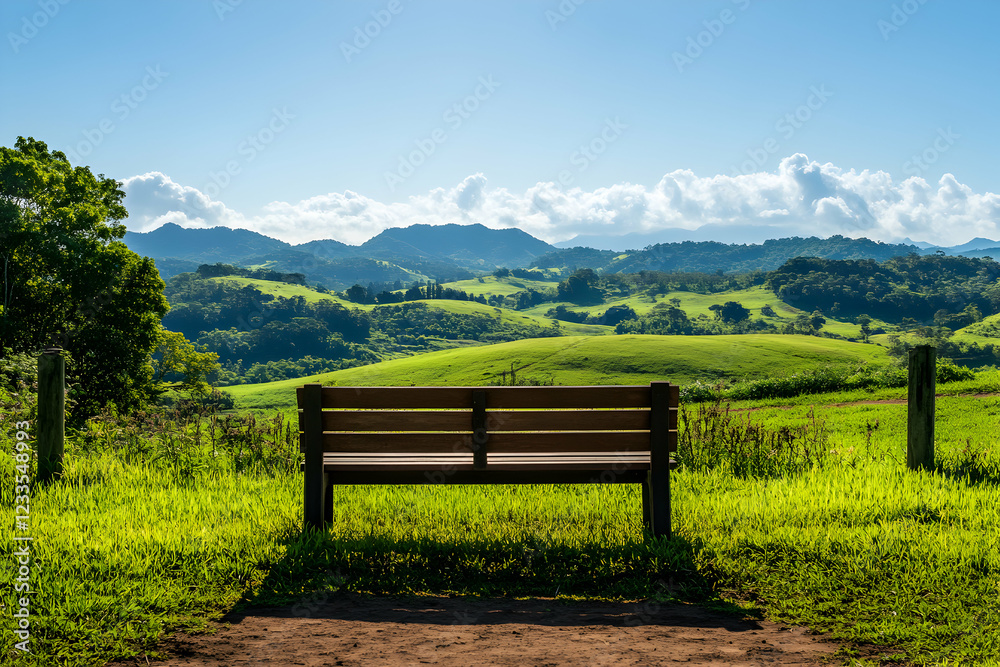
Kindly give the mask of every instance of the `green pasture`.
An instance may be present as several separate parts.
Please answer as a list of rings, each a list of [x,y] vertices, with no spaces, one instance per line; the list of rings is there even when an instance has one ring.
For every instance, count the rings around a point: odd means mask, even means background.
[[[323,300],[332,301],[349,308],[357,306],[332,294],[320,292],[310,287],[282,282],[265,280],[236,276],[227,276],[223,277],[211,278],[206,280],[223,284],[234,284],[243,287],[247,286],[254,287],[262,293],[289,299],[302,296],[308,303],[314,304]]]
[[[522,340],[486,346],[433,352],[310,377],[261,384],[227,387],[240,409],[262,410],[289,409],[294,403],[294,388],[310,381],[343,386],[414,385],[480,385],[500,382],[500,374],[514,365],[520,376],[565,385],[611,384],[644,384],[654,380],[667,380],[680,384],[701,380],[756,378],[806,371],[827,366],[855,366],[865,363],[884,363],[888,360],[882,347],[809,336],[767,335],[679,336],[623,335],[594,337],[574,336]]]
[[[599,316],[612,306],[628,306],[640,315],[648,313],[659,303],[668,303],[675,298],[680,300],[680,308],[692,319],[701,316],[715,318],[715,313],[710,310],[710,306],[731,301],[738,302],[751,311],[751,318],[762,319],[779,327],[793,321],[802,311],[782,301],[772,292],[761,285],[749,288],[710,294],[681,291],[675,291],[653,297],[645,294],[635,294],[625,298],[611,299],[602,304],[581,306],[568,302],[548,302],[518,312],[542,316],[549,310],[561,305],[572,311],[585,312],[594,316]],[[827,321],[822,330],[848,338],[861,338],[860,325],[838,319],[825,313]],[[776,313],[775,317],[761,315],[760,308],[769,304]],[[871,327],[896,328],[879,320],[873,320]]]
[[[547,281],[521,278],[514,276],[501,278],[491,275],[481,277],[482,282],[478,279],[472,279],[443,283],[443,287],[459,290],[478,295],[488,296],[497,295],[505,296],[529,289],[540,291],[548,289],[554,290],[558,284],[558,280]]]
[[[816,395],[810,404],[786,409],[738,404],[732,417],[768,429],[808,429],[824,448],[808,469],[775,477],[734,473],[727,463],[703,471],[678,470],[672,480],[674,539],[656,542],[642,537],[638,488],[586,486],[342,487],[335,490],[334,524],[325,534],[301,534],[301,476],[289,471],[236,470],[219,459],[202,469],[185,466],[176,452],[148,461],[126,461],[110,442],[105,450],[69,448],[65,478],[49,487],[32,488],[30,530],[32,537],[31,655],[18,655],[16,665],[102,665],[106,660],[155,654],[156,643],[176,628],[199,628],[238,605],[292,603],[301,615],[341,591],[381,595],[437,594],[699,602],[813,628],[846,645],[839,656],[847,665],[902,661],[920,664],[994,664],[1000,657],[1000,455],[996,448],[1000,398],[946,397],[938,400],[938,469],[914,473],[904,468],[905,406],[889,404],[836,405],[839,397]],[[14,512],[10,434],[4,433],[0,516],[11,526]],[[6,567],[0,585],[5,609],[13,608],[12,568]],[[0,647],[6,659],[14,656],[9,611]],[[13,563],[11,541],[3,542],[0,558]],[[212,452],[204,431],[199,446],[206,456]],[[874,657],[857,663],[856,653]]]

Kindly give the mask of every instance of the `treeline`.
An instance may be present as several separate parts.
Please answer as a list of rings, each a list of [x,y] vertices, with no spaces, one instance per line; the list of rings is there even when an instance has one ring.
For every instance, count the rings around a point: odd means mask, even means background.
[[[790,257],[821,257],[831,259],[869,259],[880,261],[918,251],[914,245],[887,244],[863,238],[853,239],[837,235],[826,239],[796,237],[766,241],[762,244],[732,245],[713,241],[662,243],[624,253],[580,247],[553,251],[540,257],[531,264],[535,267],[588,267],[608,273],[634,273],[644,270],[671,272],[701,272],[710,273],[721,271],[734,274],[778,269]]]
[[[817,258],[795,258],[767,276],[766,284],[783,301],[803,309],[818,309],[831,316],[848,317],[866,314],[906,325],[929,324],[959,328],[971,324],[986,315],[1000,312],[1000,264],[989,259],[948,256],[943,253],[923,256],[911,254],[880,263],[870,260],[832,260]]]
[[[305,273],[285,273],[265,268],[252,269],[221,263],[214,264],[203,264],[198,267],[195,272],[200,278],[209,278],[231,276],[236,276],[301,285],[306,285]]]
[[[391,291],[382,285],[381,291],[377,291],[378,287],[371,282],[367,288],[357,283],[343,293],[343,297],[352,303],[365,304],[395,304],[409,301],[439,299],[470,301],[486,304],[488,300],[482,295],[476,295],[460,290],[444,287],[438,283],[418,282],[405,290]]]

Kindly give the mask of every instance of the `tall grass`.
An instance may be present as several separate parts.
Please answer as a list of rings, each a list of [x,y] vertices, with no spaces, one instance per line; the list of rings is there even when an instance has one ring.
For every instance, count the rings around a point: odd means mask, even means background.
[[[779,477],[822,466],[827,457],[828,442],[824,423],[811,410],[808,421],[800,425],[781,425],[772,427],[755,420],[751,411],[735,412],[717,395],[716,400],[691,406],[682,403],[680,410],[677,460],[684,469],[694,471],[720,469],[739,477]]]

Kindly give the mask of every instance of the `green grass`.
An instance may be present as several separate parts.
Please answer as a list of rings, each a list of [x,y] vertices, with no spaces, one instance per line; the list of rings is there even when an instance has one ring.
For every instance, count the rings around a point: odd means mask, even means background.
[[[779,327],[793,321],[802,311],[782,301],[772,292],[762,286],[749,288],[710,294],[677,291],[657,296],[654,302],[652,297],[642,294],[632,295],[626,298],[612,299],[600,305],[579,306],[568,302],[552,302],[538,305],[518,312],[542,316],[550,309],[562,305],[572,311],[583,312],[596,316],[603,314],[609,307],[622,305],[630,307],[639,315],[648,314],[658,303],[669,303],[672,298],[681,299],[680,307],[691,319],[702,315],[713,319],[715,315],[710,306],[736,300],[749,310],[753,319],[761,319]],[[861,339],[860,325],[838,319],[826,313],[827,322],[821,329],[847,338]],[[776,313],[775,317],[761,315],[760,308],[769,304]],[[896,328],[880,320],[873,320],[870,327]]]
[[[300,535],[301,479],[297,473],[260,474],[213,470],[188,478],[161,464],[126,464],[110,453],[70,453],[64,480],[32,491],[33,572],[32,655],[18,658],[21,665],[100,665],[109,659],[141,655],[178,626],[197,628],[242,602],[261,604],[299,601],[301,612],[339,590],[376,594],[438,594],[616,599],[656,598],[745,607],[779,622],[805,624],[838,640],[917,663],[980,664],[1000,658],[1000,459],[996,447],[1000,400],[953,396],[939,401],[938,452],[945,464],[934,474],[904,470],[905,405],[825,406],[826,397],[814,397],[817,407],[758,409],[743,416],[769,427],[792,427],[815,419],[828,430],[831,452],[820,467],[776,479],[734,475],[724,467],[702,472],[677,471],[672,478],[674,540],[655,542],[641,537],[639,490],[631,487],[564,486],[422,487],[340,487],[335,490],[333,527],[326,535]],[[9,454],[5,454],[2,516],[7,526],[13,523]],[[960,473],[971,447],[993,476],[969,478]],[[11,567],[3,568],[3,604],[12,605]],[[1,648],[8,658],[13,642],[7,613]],[[11,542],[4,541],[0,557],[12,563]]]
[[[955,331],[952,340],[956,342],[976,342],[980,344],[991,344],[995,345],[1000,344],[1000,314],[985,317],[982,321],[976,323]]]
[[[265,280],[236,276],[225,276],[227,277],[210,278],[206,280],[226,284],[235,284],[242,287],[249,286],[256,288],[263,293],[286,298],[303,297],[309,304],[314,304],[324,300],[332,301],[349,308],[354,307],[355,305],[332,294],[319,292],[310,287],[281,282]]]
[[[756,378],[787,374],[832,365],[857,365],[861,363],[881,363],[887,360],[883,349],[877,346],[806,336],[764,335],[682,336],[623,335],[596,337],[575,336],[525,340],[472,348],[441,351],[305,378],[254,385],[242,385],[226,388],[234,397],[239,408],[257,410],[290,409],[294,401],[294,388],[310,381],[343,386],[414,385],[479,385],[497,382],[502,371],[508,370],[513,362],[520,375],[565,385],[610,384],[644,384],[654,380],[667,380],[680,384],[701,380]]]
[[[442,287],[451,288],[482,296],[500,295],[505,296],[529,289],[540,291],[547,289],[556,289],[559,280],[548,281],[527,279],[511,276],[502,279],[491,275],[482,277],[482,283],[477,279],[473,279],[443,283]]]

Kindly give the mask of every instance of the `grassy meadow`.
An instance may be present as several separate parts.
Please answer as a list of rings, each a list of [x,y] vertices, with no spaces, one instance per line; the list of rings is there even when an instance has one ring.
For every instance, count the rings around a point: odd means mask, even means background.
[[[643,384],[663,378],[682,385],[697,380],[712,382],[722,379],[759,378],[794,373],[827,366],[856,367],[862,364],[888,364],[888,358],[881,347],[810,336],[770,335],[687,336],[621,335],[617,336],[570,336],[524,340],[485,346],[440,351],[293,380],[227,387],[239,408],[254,410],[290,409],[294,404],[294,388],[308,381],[341,386],[422,385],[479,385],[499,382],[503,371],[509,371],[512,364],[520,376],[562,385],[615,384]]]
[[[679,467],[672,480],[674,539],[655,541],[642,536],[639,490],[630,486],[465,486],[343,487],[335,489],[334,524],[326,533],[301,533],[301,487],[294,433],[281,417],[106,416],[70,436],[63,480],[31,489],[32,580],[31,655],[17,655],[17,665],[100,665],[112,658],[155,654],[157,642],[177,627],[196,630],[240,604],[294,604],[299,616],[340,590],[377,595],[541,596],[568,599],[647,599],[704,604],[810,627],[846,644],[838,657],[846,663],[986,664],[1000,660],[1000,451],[996,450],[1000,397],[978,394],[1000,390],[1000,373],[995,371],[939,387],[936,469],[917,473],[904,469],[906,406],[896,402],[861,403],[862,399],[899,399],[901,392],[813,394],[795,398],[684,405]],[[758,336],[671,339],[639,336],[544,339],[434,353],[331,374],[321,379],[342,384],[483,384],[485,371],[530,361],[528,376],[552,371],[558,384],[676,380],[684,370],[718,366],[761,376],[826,367],[835,358],[849,366],[883,361],[881,348],[812,337]],[[4,419],[0,468],[3,521],[14,525],[14,435]],[[287,406],[299,381],[238,388],[241,405],[273,409]],[[0,604],[14,609],[13,568],[3,568]],[[5,659],[14,656],[10,613],[5,613],[2,649]],[[32,419],[30,405],[7,398],[14,420]],[[9,540],[0,558],[15,561]]]

